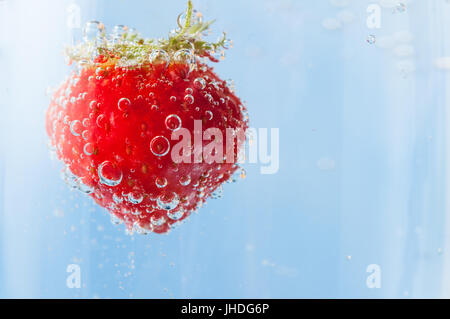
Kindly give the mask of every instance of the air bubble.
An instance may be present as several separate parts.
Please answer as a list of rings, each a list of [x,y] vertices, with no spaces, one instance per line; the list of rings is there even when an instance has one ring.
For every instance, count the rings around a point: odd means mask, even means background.
[[[103,30],[103,24],[97,21],[90,21],[85,24],[83,31],[83,40],[87,42],[91,41],[95,43],[96,43],[98,39],[101,35],[101,31]]]
[[[153,228],[152,225],[148,225],[150,229],[144,228],[140,226],[138,222],[135,222],[133,225],[133,231],[134,231],[138,234],[143,235],[147,235],[151,233]]]
[[[157,218],[153,216],[150,219],[152,225],[157,226],[162,226],[165,222],[166,221],[164,217],[164,216],[159,217],[161,218]]]
[[[130,100],[127,98],[120,98],[118,102],[118,106],[119,110],[124,111],[126,111],[131,104]]]
[[[123,202],[123,198],[119,196],[118,196],[115,194],[113,194],[112,199],[113,197],[113,201],[117,204],[119,204]]]
[[[123,222],[120,218],[113,214],[111,214],[110,217],[111,223],[115,225],[118,225],[122,223]]]
[[[120,184],[122,180],[123,174],[122,176],[122,171],[117,167],[113,165],[110,161],[104,161],[98,168],[98,174],[101,183],[106,185],[109,186],[116,186]]]
[[[212,112],[208,110],[208,111],[205,112],[205,114],[208,120],[212,120],[213,118],[213,114]]]
[[[180,220],[183,216],[184,215],[183,211],[180,210],[178,211],[171,213],[173,212],[167,212],[167,216],[172,220],[176,220],[174,221]]]
[[[366,43],[373,44],[376,42],[376,36],[372,34],[368,36],[366,40],[368,42]]]
[[[189,175],[185,175],[185,176],[180,177],[179,181],[182,186],[186,186],[190,184],[191,180],[190,176]]]
[[[169,66],[170,58],[166,51],[159,49],[157,49],[152,51],[149,57],[149,59],[150,63],[154,66],[163,67],[161,68],[165,69]]]
[[[398,13],[402,13],[406,11],[406,5],[403,3],[401,2],[396,5],[396,9],[395,9]]]
[[[234,92],[235,88],[235,85],[234,80],[230,79],[227,79],[225,82],[225,86],[232,92]]]
[[[156,156],[163,156],[167,155],[170,149],[170,145],[169,141],[166,137],[162,136],[155,136],[150,143],[150,149],[152,153]]]
[[[177,51],[174,55],[174,62],[179,64],[183,64],[186,65],[186,77],[195,67],[195,58],[191,50],[187,49],[182,49]]]
[[[123,25],[117,25],[113,28],[112,37],[113,43],[119,43],[123,40],[126,33],[127,33],[128,27]]]
[[[194,80],[194,86],[198,89],[202,90],[205,89],[206,85],[206,81],[203,78],[199,77]]]
[[[138,30],[135,28],[129,28],[127,32],[127,36],[130,40],[131,41],[134,43],[135,43],[135,40],[139,34]]]
[[[132,192],[128,194],[128,200],[133,204],[138,204],[142,202],[143,200],[143,195],[141,193],[137,192]]]
[[[224,187],[220,186],[211,194],[211,198],[214,199],[219,199],[223,197],[223,188]]]
[[[86,143],[83,148],[83,150],[86,155],[91,156],[94,152],[94,145],[91,143]]]
[[[164,194],[159,196],[157,200],[157,204],[160,209],[167,210],[171,210],[177,207],[179,203],[178,195],[175,193],[171,193],[173,194]]]
[[[82,126],[81,122],[79,120],[75,120],[71,122],[70,127],[70,132],[75,136],[79,136],[81,134]]]
[[[86,127],[90,126],[90,119],[88,118],[84,118],[86,119],[83,119],[82,123],[84,127]]]
[[[68,167],[63,171],[64,181],[72,188],[77,190],[85,194],[90,194],[94,192],[94,188],[83,183],[83,178],[79,177],[78,177],[72,173]]]
[[[167,128],[172,131],[176,131],[180,129],[182,124],[180,117],[174,114],[172,114],[166,117],[165,123]]]
[[[97,117],[96,122],[96,123],[99,128],[103,128],[103,130],[106,126],[106,118],[104,114],[101,114]]]
[[[228,50],[229,49],[233,47],[233,41],[231,39],[227,39],[225,38],[222,43],[224,49]]]
[[[162,177],[157,177],[155,180],[155,185],[159,188],[163,188],[167,186],[167,182],[166,178]]]
[[[184,97],[184,101],[188,104],[192,105],[194,102],[194,97],[192,95],[188,94]]]
[[[203,21],[203,16],[201,12],[195,9],[193,10],[192,21],[192,25],[197,24],[201,24]]]
[[[97,76],[102,76],[104,75],[104,71],[105,71],[102,67],[98,67],[95,72]]]
[[[94,192],[94,188],[84,183],[83,182],[81,178],[78,178],[76,181],[77,185],[76,189],[81,192],[85,194],[92,194]]]
[[[246,170],[240,167],[230,176],[229,182],[235,183],[236,182],[237,182],[239,178],[242,179],[246,178]]]

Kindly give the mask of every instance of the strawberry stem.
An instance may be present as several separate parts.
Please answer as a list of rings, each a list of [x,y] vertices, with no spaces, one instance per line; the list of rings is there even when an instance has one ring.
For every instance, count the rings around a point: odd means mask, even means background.
[[[186,21],[184,26],[180,32],[174,39],[176,39],[185,34],[185,32],[189,29],[191,22],[192,14],[192,10],[193,8],[191,0],[188,0],[188,5],[186,13]]]
[[[141,64],[148,60],[149,54],[154,50],[164,50],[169,56],[170,60],[179,49],[189,49],[196,58],[202,57],[206,57],[215,62],[219,62],[216,58],[212,57],[219,49],[227,49],[228,41],[225,34],[216,42],[209,42],[202,39],[204,32],[208,30],[210,26],[214,21],[203,22],[199,16],[193,20],[193,8],[192,1],[188,0],[184,25],[179,22],[181,14],[178,19],[179,31],[170,33],[168,39],[146,39],[142,38],[135,32],[130,32],[130,29],[118,37],[113,34],[112,36],[107,36],[103,28],[98,34],[97,39],[80,43],[66,48],[66,55],[73,61],[83,61],[83,66],[89,66],[93,64],[99,64],[99,59],[95,59],[101,55],[102,57],[101,61],[105,60],[109,62],[101,62],[100,64],[113,62],[129,66]]]

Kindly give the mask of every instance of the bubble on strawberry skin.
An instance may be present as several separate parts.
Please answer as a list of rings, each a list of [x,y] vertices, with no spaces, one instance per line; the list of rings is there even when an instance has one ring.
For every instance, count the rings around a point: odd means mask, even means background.
[[[194,98],[191,94],[187,94],[184,98],[184,100],[187,104],[192,105],[194,102]]]
[[[159,196],[157,200],[157,204],[160,209],[167,210],[167,211],[175,209],[178,206],[179,202],[178,196],[175,192],[170,194],[163,194]]]
[[[167,128],[172,131],[176,131],[180,129],[182,124],[182,122],[179,116],[174,114],[170,114],[172,115],[167,116],[165,122]]]
[[[171,212],[167,212],[167,217],[168,215],[169,219],[176,221],[181,219],[182,218],[184,214],[183,211],[179,210],[180,211]]]
[[[87,130],[85,130],[82,132],[82,136],[84,140],[88,140],[90,135],[90,132]]]
[[[144,198],[142,194],[138,192],[132,192],[128,194],[128,201],[132,203],[133,204],[139,204],[143,201],[143,197]]]
[[[151,224],[155,226],[162,226],[165,222],[166,220],[163,215],[159,218],[154,217],[156,216],[152,216],[150,219]]]
[[[195,58],[191,50],[187,49],[181,49],[176,52],[173,57],[175,63],[180,64],[185,66],[184,73],[185,71],[185,76],[189,75],[191,71],[195,69],[196,63]]]
[[[133,225],[133,231],[137,233],[138,234],[143,235],[147,235],[151,233],[153,231],[150,229],[145,228],[141,226],[140,226],[138,222],[135,222]],[[148,225],[151,227],[152,227],[152,225]]]
[[[83,126],[85,127],[89,127],[90,123],[90,119],[88,118],[84,118],[82,122]]]
[[[79,120],[75,120],[71,122],[70,127],[70,132],[75,136],[80,136],[82,128],[82,125],[80,121]]]
[[[91,143],[86,143],[83,148],[84,153],[88,156],[91,156],[94,152],[94,145]]]
[[[105,128],[106,124],[106,118],[104,114],[101,114],[97,117],[96,122],[96,123],[99,128]]]
[[[205,89],[206,85],[206,80],[201,77],[194,79],[194,86],[198,89],[202,90]]]
[[[112,199],[113,197],[113,201],[117,204],[119,204],[123,202],[123,198],[119,196],[118,196],[115,194],[113,194]]]
[[[84,183],[82,178],[77,177],[76,175],[72,173],[68,167],[66,167],[63,171],[63,178],[67,185],[71,188],[79,191],[85,194],[90,194],[94,192],[94,188]]]
[[[212,112],[208,110],[208,111],[205,112],[205,115],[208,120],[212,120],[213,118],[213,114]]]
[[[122,172],[119,168],[114,166],[110,161],[104,161],[103,163],[99,165],[98,170],[98,175],[101,183],[105,185],[113,187],[118,185],[121,183],[123,176]]]
[[[94,192],[94,188],[82,182],[84,181],[80,178],[78,178],[77,181],[77,190],[85,194],[92,194]]]
[[[190,176],[189,175],[185,175],[181,177],[180,177],[179,181],[182,186],[186,186],[190,184],[191,180]]]
[[[155,180],[155,185],[159,188],[163,188],[167,186],[167,179],[163,177],[157,177]]]
[[[127,98],[120,98],[118,102],[118,106],[119,110],[123,111],[127,111],[128,108],[131,104],[130,100]]]
[[[170,143],[168,139],[166,137],[162,136],[156,136],[151,140],[150,145],[150,149],[151,151],[154,155],[159,157],[167,155],[170,149]]]
[[[149,57],[149,61],[154,67],[161,68],[164,70],[168,67],[170,60],[170,58],[167,52],[161,49],[156,49],[151,52]]]

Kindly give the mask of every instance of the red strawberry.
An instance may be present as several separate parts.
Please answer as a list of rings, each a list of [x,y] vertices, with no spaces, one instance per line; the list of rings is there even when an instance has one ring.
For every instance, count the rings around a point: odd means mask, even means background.
[[[88,194],[100,205],[106,208],[117,221],[123,220],[129,229],[144,233],[151,231],[158,233],[166,233],[173,224],[183,220],[196,209],[223,183],[235,172],[238,166],[233,162],[222,160],[211,163],[176,163],[171,153],[178,142],[171,139],[172,132],[185,128],[194,138],[194,120],[200,120],[204,130],[215,127],[223,134],[223,140],[218,142],[223,148],[225,157],[227,128],[246,130],[247,124],[242,103],[206,63],[206,59],[217,61],[211,54],[226,45],[225,37],[217,43],[208,43],[201,39],[201,34],[211,25],[196,19],[189,0],[186,22],[166,40],[145,40],[123,27],[116,27],[112,37],[106,40],[102,24],[93,21],[85,28],[85,42],[67,50],[70,58],[78,63],[78,67],[53,95],[47,114],[46,128],[58,158],[66,164],[66,181]],[[234,161],[243,143],[239,138],[231,150]],[[212,141],[202,141],[205,148]]]

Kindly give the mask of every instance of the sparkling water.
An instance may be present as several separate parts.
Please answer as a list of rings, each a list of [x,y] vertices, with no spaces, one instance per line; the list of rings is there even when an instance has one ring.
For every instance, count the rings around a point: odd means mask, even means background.
[[[230,85],[246,103],[252,128],[279,128],[279,169],[272,174],[261,174],[262,161],[247,165],[232,178],[238,183],[228,183],[192,215],[166,235],[153,234],[137,226],[132,233],[85,194],[93,191],[75,176],[60,174],[63,165],[52,158],[45,129],[45,114],[52,90],[68,75],[69,69],[62,53],[64,45],[89,40],[95,45],[105,40],[105,29],[112,34],[112,41],[122,41],[121,35],[129,29],[146,37],[165,37],[177,24],[176,17],[186,6],[185,1],[55,0],[0,0],[0,97],[1,115],[0,190],[0,297],[109,298],[229,298],[450,297],[450,264],[449,159],[450,57],[450,2],[442,0],[412,1],[306,0],[193,1],[201,19],[216,19],[211,37],[218,37],[223,29],[234,45],[214,68],[222,78],[232,78]],[[111,186],[121,181],[123,175],[105,162],[99,172],[102,183]],[[176,196],[156,199],[162,209],[172,209],[167,217],[177,221],[184,213],[176,210],[179,200]],[[86,138],[82,122],[70,122],[70,134]],[[139,193],[113,197],[115,202],[141,202]],[[166,151],[163,139],[157,137],[151,150],[159,156]],[[176,131],[182,123],[176,115],[167,118],[166,126]],[[152,52],[150,60],[168,64],[166,52]],[[189,51],[177,54],[179,61],[192,61]],[[193,96],[186,91],[185,102],[195,108]],[[197,78],[194,87],[205,88],[205,79]],[[85,157],[94,152],[92,145],[85,144]],[[190,185],[190,175],[179,180],[180,185]],[[163,190],[167,182],[160,177],[155,183]],[[130,101],[121,100],[118,107],[127,108]],[[165,221],[154,218],[150,222],[156,226]],[[96,119],[98,126],[106,119]],[[219,61],[224,54],[216,52]]]

